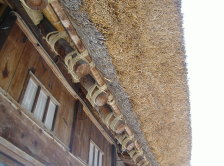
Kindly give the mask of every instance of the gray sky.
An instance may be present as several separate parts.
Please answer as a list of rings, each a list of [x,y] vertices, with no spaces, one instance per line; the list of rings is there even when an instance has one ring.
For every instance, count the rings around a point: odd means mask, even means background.
[[[182,0],[182,11],[184,15],[185,41],[186,45],[188,69],[189,75],[188,74],[190,88],[191,114],[193,141],[191,166],[224,166],[224,41],[224,0]]]

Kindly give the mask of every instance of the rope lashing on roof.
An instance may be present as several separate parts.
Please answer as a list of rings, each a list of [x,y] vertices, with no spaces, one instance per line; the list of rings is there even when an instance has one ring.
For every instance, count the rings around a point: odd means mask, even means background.
[[[142,165],[140,166],[148,166],[149,162],[148,160],[147,162],[146,162]]]
[[[75,50],[67,54],[64,60],[65,63],[67,67],[68,71],[68,74],[69,72],[72,76],[73,82],[77,83],[78,81],[79,83],[80,78],[74,71],[74,67],[77,63],[78,61],[82,60],[86,62],[87,64],[88,62],[89,61],[85,58],[88,56],[88,52],[86,52],[86,51],[80,54],[81,53],[79,53]],[[73,56],[74,54],[78,55],[74,57]]]
[[[65,41],[68,37],[67,33],[64,31],[59,31],[61,32],[57,31],[55,31],[48,33],[46,36],[46,40],[47,42],[50,46],[53,51],[57,54],[58,54],[56,50],[55,49],[55,43],[60,39],[65,39]]]
[[[143,165],[147,160],[145,156],[143,156],[142,160],[138,161],[137,164],[139,166]]]
[[[143,154],[143,150],[138,151],[133,157],[133,159],[136,163],[137,161],[137,160],[140,156],[141,158]]]
[[[119,143],[121,144],[124,139],[129,135],[126,134],[121,134],[123,135],[119,135],[115,136]]]
[[[108,101],[106,102],[110,105],[112,105],[116,104],[116,103],[112,94],[111,93],[108,97]]]
[[[128,136],[121,142],[122,148],[122,150],[126,150],[127,149],[129,144],[130,144],[130,141],[134,142],[133,141],[134,135],[130,136]],[[128,148],[128,150],[129,150],[129,149]]]
[[[94,105],[96,105],[96,99],[98,95],[102,93],[107,93],[105,92],[107,89],[107,87],[105,83],[103,86],[100,86],[96,83],[88,89],[87,92],[86,98]]]
[[[128,134],[124,134],[120,136],[115,136],[120,144],[121,144],[122,148],[122,152],[123,151],[127,150],[128,145],[130,145],[130,141],[134,142],[133,141],[134,135],[130,136]]]
[[[107,105],[108,103],[113,109],[116,114],[121,114],[120,110],[119,109],[116,104],[116,102],[112,94],[111,93],[108,97]]]
[[[136,152],[137,154],[137,151],[136,150],[132,150],[127,153],[129,154],[131,158],[133,157]]]
[[[110,127],[114,132],[118,126],[116,126],[120,123],[117,123],[123,119],[123,115],[122,114],[118,116],[113,119],[110,125]]]
[[[38,3],[37,1],[36,3],[37,0],[25,0],[25,4],[26,2],[27,6],[30,6],[28,7],[34,10],[42,10],[46,8],[48,4],[48,0],[38,0]]]
[[[27,13],[35,25],[38,25],[41,21],[43,18],[43,13],[42,15],[41,11],[31,9],[26,3],[24,0],[20,0],[21,3]]]
[[[104,122],[109,129],[109,127],[110,124],[109,123],[114,114],[112,111],[111,113],[110,113],[105,117]]]

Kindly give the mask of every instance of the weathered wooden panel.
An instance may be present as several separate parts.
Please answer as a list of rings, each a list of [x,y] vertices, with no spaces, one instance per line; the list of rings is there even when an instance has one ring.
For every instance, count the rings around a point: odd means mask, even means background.
[[[111,166],[112,158],[111,160],[112,152],[112,146],[105,138],[97,128],[90,120],[82,109],[79,109],[77,115],[76,121],[75,132],[74,141],[73,153],[87,163],[88,163],[88,156],[89,152],[90,140],[91,140],[102,150],[104,154],[103,159],[103,165],[106,166]]]
[[[24,48],[24,50],[21,56],[16,69],[14,72],[14,75],[11,80],[8,89],[8,93],[17,101],[19,101],[19,96],[20,98],[23,89],[25,85],[25,81],[27,78],[29,70],[33,70],[34,71],[36,67],[35,67],[38,61],[39,57],[39,56],[35,50],[31,48],[33,47],[31,43],[29,42],[27,42]],[[11,61],[14,61],[14,59],[11,59]]]
[[[79,157],[84,161],[87,163],[88,163],[88,159],[89,149],[90,141],[91,125],[93,125],[90,120],[85,114],[82,110],[83,109],[78,109],[77,115],[76,118],[75,128],[73,144],[72,151],[75,155]]]
[[[70,137],[73,122],[74,108],[75,99],[70,95],[61,83],[53,73],[49,66],[45,62],[39,54],[35,49],[33,45],[27,40],[23,43],[19,43],[21,36],[24,36],[20,29],[15,25],[12,30],[1,51],[4,49],[4,52],[1,52],[0,57],[0,63],[3,69],[6,63],[12,63],[11,67],[12,66],[16,66],[10,70],[11,77],[6,80],[0,80],[0,86],[8,92],[16,101],[20,101],[23,90],[26,86],[26,81],[29,71],[32,71],[37,78],[44,86],[55,98],[60,104],[55,124],[54,133],[65,145],[69,146],[70,141]],[[72,152],[77,156],[87,163],[88,162],[89,146],[90,140],[94,141],[104,153],[103,160],[103,166],[111,166],[111,146],[108,142],[100,132],[82,110],[80,110],[76,119]],[[44,148],[45,143],[37,143],[33,140],[33,136],[36,134],[42,135],[41,132],[27,133],[26,130],[22,132],[19,128],[16,132],[11,135],[7,136],[7,131],[2,133],[12,140],[11,141],[25,151],[35,155],[41,162],[43,160],[47,162],[49,161],[41,155],[41,148]],[[22,51],[13,52],[13,56],[9,56],[7,53],[11,51],[10,43],[11,37],[16,32],[22,35],[13,43],[20,48],[15,47],[14,49],[22,50]],[[9,123],[13,117],[7,116],[8,120],[5,120],[5,124]],[[29,126],[28,121],[24,122],[20,125],[28,126],[32,128],[34,126]],[[50,149],[50,150],[45,147],[46,153],[52,153],[54,149]],[[10,138],[10,136],[17,137],[22,137],[17,141],[16,139]],[[28,141],[29,143],[24,145],[24,141]],[[44,142],[47,144],[46,140],[38,140]],[[15,55],[19,52],[19,58]],[[15,123],[19,126],[19,122]],[[5,62],[1,62],[3,59]],[[20,117],[20,121],[23,119]],[[20,132],[23,135],[19,135]],[[8,59],[10,57],[10,62]],[[8,130],[11,132],[15,132]]]
[[[70,138],[70,134],[72,125],[73,117],[73,113],[75,100],[66,89],[59,80],[54,74],[50,68],[39,54],[32,44],[27,40],[23,33],[15,23],[0,53],[0,86],[10,94],[18,103],[21,99],[21,95],[26,86],[26,82],[28,75],[29,71],[32,71],[37,78],[43,85],[53,96],[60,104],[57,115],[54,130],[54,134],[67,146],[69,146]]]
[[[24,47],[27,43],[27,39],[24,34],[20,31],[18,31],[18,27],[14,24],[14,25],[10,33],[1,50],[0,51],[0,81],[0,85],[3,89],[7,90],[11,80],[17,67],[21,56],[24,49]]]
[[[73,115],[74,105],[75,101],[74,100],[71,96],[67,94],[62,91],[59,100],[61,104],[58,112],[55,127],[55,132],[57,137],[61,140],[68,146],[69,146],[70,141],[71,127],[72,129]]]
[[[46,165],[63,166],[81,166],[82,164],[75,158],[71,156],[68,152],[64,151],[62,147],[57,143],[49,136],[47,136],[45,132],[34,123],[19,109],[14,108],[1,94],[0,96],[0,136],[4,138],[13,144],[33,157]]]

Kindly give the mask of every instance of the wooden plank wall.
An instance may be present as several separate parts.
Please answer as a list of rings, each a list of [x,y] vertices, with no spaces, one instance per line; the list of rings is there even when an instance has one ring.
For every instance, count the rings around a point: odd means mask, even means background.
[[[43,130],[34,123],[28,118],[26,116],[21,110],[13,107],[9,101],[5,99],[1,94],[0,96],[0,136],[7,140],[25,152],[45,165],[50,166],[82,166],[79,160],[75,158],[66,151],[57,143],[50,136],[46,136]]]
[[[54,133],[65,145],[69,146],[71,129],[72,125],[75,100],[70,94],[64,87],[51,70],[23,33],[16,24],[14,24],[6,41],[0,51],[0,87],[9,93],[16,101],[20,102],[20,97],[25,86],[27,77],[30,70],[33,71],[34,74],[45,87],[55,98],[60,104],[56,119],[54,130],[53,134]]]
[[[72,152],[77,156],[83,160],[84,162],[88,163],[89,148],[90,144],[90,140],[91,140],[104,152],[103,163],[104,166],[111,166],[112,160],[112,146],[103,136],[97,128],[90,120],[86,115],[83,109],[79,109],[77,113],[76,120],[75,128],[75,132]]]
[[[60,104],[53,133],[68,147],[70,143],[71,133],[73,123],[75,103],[76,101],[63,86],[36,50],[16,24],[12,28],[9,35],[0,52],[0,87],[4,89],[15,100],[19,102],[24,88],[29,71],[32,71],[34,74],[45,87],[55,98]],[[73,144],[72,152],[77,156],[81,158],[84,162],[88,163],[89,145],[91,139],[104,153],[103,162],[103,166],[111,166],[111,145],[81,109],[77,115],[74,129]],[[45,149],[44,146],[48,146],[46,141],[36,135],[41,134],[41,133],[31,131],[33,126],[29,126],[25,127],[26,123],[21,121],[25,117],[19,117],[20,121],[13,123],[8,132],[13,135],[8,135],[5,133],[0,133],[19,147],[33,155],[41,161],[44,160],[44,162],[50,160],[43,155],[42,154],[41,148],[44,148],[44,154],[50,155],[48,154],[56,149]],[[3,123],[11,122],[9,121],[15,122],[17,117],[11,117],[8,114]],[[56,160],[61,157],[55,155],[53,156],[49,155]],[[0,117],[4,119],[5,114],[3,113]],[[30,139],[37,137],[34,141]],[[1,128],[6,126],[2,124]],[[16,126],[21,127],[19,130]],[[23,131],[29,130],[29,132],[25,132]],[[38,141],[38,140],[40,141],[40,146]],[[22,127],[20,126],[21,122]]]

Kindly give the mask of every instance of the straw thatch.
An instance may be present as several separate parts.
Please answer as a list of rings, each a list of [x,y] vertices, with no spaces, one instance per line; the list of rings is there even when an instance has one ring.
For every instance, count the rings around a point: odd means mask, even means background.
[[[128,123],[132,127],[153,165],[170,166],[189,166],[191,145],[191,133],[189,115],[188,89],[186,77],[185,56],[182,34],[182,18],[180,12],[180,1],[174,0],[88,0],[84,0],[83,4],[78,0],[62,0],[63,3],[87,49],[88,49],[98,68],[109,81],[108,84],[116,98],[118,104],[126,118]]]

